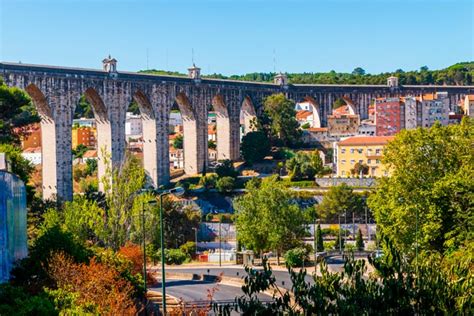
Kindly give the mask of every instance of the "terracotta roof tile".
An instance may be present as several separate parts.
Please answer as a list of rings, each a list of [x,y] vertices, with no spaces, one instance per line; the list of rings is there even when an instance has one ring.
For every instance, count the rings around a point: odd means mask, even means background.
[[[379,136],[359,137],[355,136],[357,137],[350,137],[346,139],[339,142],[338,145],[345,145],[343,146],[352,145],[384,145],[388,143],[390,141],[394,139],[394,136]]]

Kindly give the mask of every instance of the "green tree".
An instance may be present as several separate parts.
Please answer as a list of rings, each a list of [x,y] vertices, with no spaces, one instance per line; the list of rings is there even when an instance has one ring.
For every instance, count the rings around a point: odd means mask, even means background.
[[[97,160],[95,159],[87,159],[86,162],[86,174],[90,176],[91,175],[92,175],[97,171],[98,165]]]
[[[236,223],[237,237],[239,242],[248,249],[252,249],[258,253],[262,253],[263,251],[276,250],[278,254],[301,244],[301,237],[305,235],[305,230],[303,226],[305,221],[303,213],[297,204],[293,203],[293,197],[290,191],[279,182],[277,176],[264,179],[260,184],[258,181],[249,181],[246,185],[247,194],[234,199],[234,207],[236,215]]]
[[[346,102],[341,98],[339,98],[335,100],[333,104],[333,109],[337,109],[338,108],[346,105]]]
[[[8,162],[10,165],[12,173],[16,174],[21,180],[27,184],[29,180],[30,176],[34,169],[33,165],[21,155],[21,150],[17,147],[11,144],[0,144],[0,151],[6,154]]]
[[[322,171],[323,167],[323,163],[319,155],[318,151],[311,153],[301,152],[297,152],[295,156],[286,161],[286,169],[288,170],[291,181],[295,180],[308,179],[313,180],[316,174]]]
[[[85,145],[81,144],[80,143],[77,147],[72,150],[72,152],[74,159],[81,158],[82,158],[85,153],[88,149]]]
[[[92,106],[88,101],[85,95],[82,95],[76,107],[74,115],[74,119],[87,118],[92,119],[90,118],[94,118],[94,114]]]
[[[356,239],[356,246],[357,250],[361,251],[364,250],[364,243],[362,233],[360,229],[359,228],[358,233]]]
[[[352,73],[352,74],[357,76],[361,76],[365,75],[365,70],[360,67],[358,67],[354,69]]]
[[[225,160],[220,160],[218,164],[215,169],[216,174],[221,178],[224,177],[232,177],[234,178],[238,176],[238,172],[234,169],[233,163],[231,160],[227,159]]]
[[[21,127],[35,122],[39,122],[39,117],[35,108],[27,94],[24,91],[17,88],[10,88],[0,79],[0,143],[6,143],[10,144],[12,143],[19,144],[21,136],[26,136],[26,131],[22,130]],[[19,128],[17,131],[13,131],[14,128]]]
[[[334,242],[333,249],[340,251],[338,250],[344,251],[345,245],[345,240],[342,230],[339,235],[339,233],[338,233]]]
[[[209,140],[208,143],[208,148],[211,149],[215,150],[217,147],[217,145],[215,141],[213,140]]]
[[[216,174],[206,174],[208,175],[201,176],[199,183],[199,184],[203,186],[203,188],[207,190],[215,188],[218,177]]]
[[[361,163],[357,162],[351,170],[351,174],[355,176],[366,175],[368,175],[369,171],[369,166],[366,164]]]
[[[271,147],[270,141],[265,133],[261,131],[254,131],[246,134],[242,139],[240,148],[241,152],[243,158],[247,164],[252,165],[253,163],[261,161],[270,153]]]
[[[269,127],[273,136],[280,141],[285,146],[289,146],[291,147],[296,146],[300,143],[301,131],[299,128],[299,124],[296,119],[295,103],[285,97],[283,93],[269,95],[264,101],[264,110],[270,121]]]
[[[183,149],[184,138],[183,135],[179,134],[180,135],[177,135],[173,141],[173,148],[176,149]]]
[[[235,186],[235,179],[232,177],[222,177],[217,180],[216,186],[217,190],[221,193],[231,193]]]
[[[342,185],[332,187],[324,194],[322,202],[316,206],[318,211],[322,218],[329,222],[335,222],[338,220],[338,216],[343,214],[350,213],[357,213],[361,212],[362,204],[360,197],[355,193],[353,192],[352,188],[344,183],[340,184]]]
[[[379,229],[407,254],[413,254],[417,237],[420,250],[443,252],[456,250],[461,246],[473,241],[473,202],[474,155],[471,147],[474,142],[474,121],[466,118],[458,125],[442,126],[436,123],[432,128],[403,131],[387,144],[382,162],[391,170],[391,176],[380,179],[375,192],[369,196],[368,204],[374,213]]]
[[[318,224],[316,232],[317,250],[319,252],[325,251],[324,250],[324,243],[322,234],[321,230],[321,226]]]

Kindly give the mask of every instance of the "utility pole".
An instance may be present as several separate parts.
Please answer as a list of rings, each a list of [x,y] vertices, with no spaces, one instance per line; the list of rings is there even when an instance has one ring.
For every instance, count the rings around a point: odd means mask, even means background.
[[[221,227],[222,219],[220,216],[219,223],[219,266],[222,266],[222,261],[221,257],[222,253],[222,238]]]

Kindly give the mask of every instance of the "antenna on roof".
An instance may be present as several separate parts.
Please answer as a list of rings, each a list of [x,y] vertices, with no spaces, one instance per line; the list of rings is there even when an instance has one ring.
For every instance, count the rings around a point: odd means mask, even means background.
[[[192,63],[194,66],[194,50],[192,47]]]
[[[149,70],[149,48],[147,48],[146,51],[146,69]]]
[[[276,73],[276,50],[274,47],[273,52],[273,72]]]

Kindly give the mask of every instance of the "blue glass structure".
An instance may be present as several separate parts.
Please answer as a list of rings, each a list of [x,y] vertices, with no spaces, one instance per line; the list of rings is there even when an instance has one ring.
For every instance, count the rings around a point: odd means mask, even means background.
[[[24,183],[15,175],[6,171],[0,170],[0,282],[6,282],[9,278],[10,272],[14,262],[27,256],[27,220],[26,197],[26,188]]]

